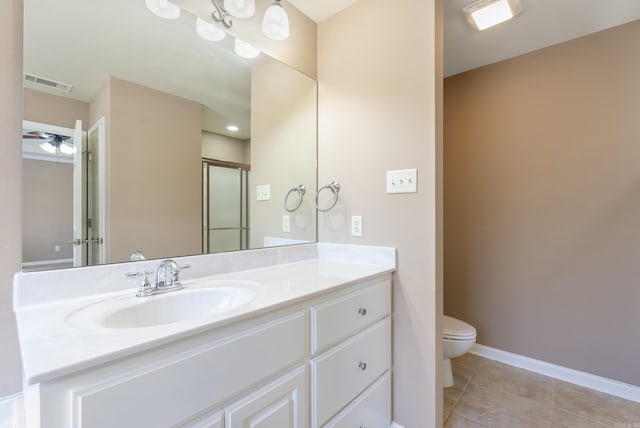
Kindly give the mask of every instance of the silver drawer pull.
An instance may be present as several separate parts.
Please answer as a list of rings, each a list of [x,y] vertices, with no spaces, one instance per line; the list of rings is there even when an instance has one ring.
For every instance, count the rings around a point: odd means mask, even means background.
[[[362,371],[366,370],[367,366],[368,365],[364,362],[359,362],[358,366]]]
[[[358,310],[358,314],[362,315],[360,316],[365,316],[367,312],[366,308],[359,308]]]

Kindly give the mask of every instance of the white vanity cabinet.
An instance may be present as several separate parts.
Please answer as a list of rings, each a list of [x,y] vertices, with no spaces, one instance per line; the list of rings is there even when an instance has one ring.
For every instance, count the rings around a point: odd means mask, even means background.
[[[113,360],[59,375],[55,378],[30,385],[25,391],[28,428],[188,427],[193,428],[294,428],[347,427],[386,428],[390,422],[391,312],[390,273],[383,273],[363,280],[353,281],[325,292],[208,328],[200,329],[192,335],[159,343],[155,348],[113,356]]]

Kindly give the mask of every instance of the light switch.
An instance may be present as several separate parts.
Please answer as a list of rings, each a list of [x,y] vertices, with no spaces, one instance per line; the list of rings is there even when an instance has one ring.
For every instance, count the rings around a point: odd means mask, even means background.
[[[259,201],[263,201],[270,200],[270,185],[259,185],[257,186],[256,187],[256,200]]]
[[[417,169],[408,169],[404,170],[387,171],[386,188],[386,193],[417,193]]]
[[[290,216],[288,215],[283,215],[282,218],[282,232],[286,232],[286,233],[290,232]]]

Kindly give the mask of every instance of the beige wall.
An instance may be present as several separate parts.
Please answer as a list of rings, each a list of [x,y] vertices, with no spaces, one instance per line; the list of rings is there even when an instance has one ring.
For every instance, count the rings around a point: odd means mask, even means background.
[[[250,163],[250,140],[243,140],[209,132],[202,131],[202,142],[201,155],[205,158],[230,162],[248,164]]]
[[[73,255],[73,247],[67,242],[73,238],[73,165],[69,163],[64,163],[30,159],[24,159],[23,168],[23,216],[22,261],[26,262],[65,259],[71,259]],[[56,252],[54,246],[60,246],[60,251]]]
[[[445,312],[476,325],[482,344],[640,386],[638,327],[640,292],[640,119],[640,21],[635,22],[446,79],[445,87]]]
[[[441,351],[440,320],[442,304],[439,257],[438,226],[440,151],[441,71],[440,0],[419,1],[400,0],[391,4],[383,0],[361,1],[319,25],[319,185],[335,180],[342,184],[339,204],[332,211],[319,215],[319,240],[323,241],[392,246],[397,248],[398,268],[393,280],[393,357],[394,363],[393,411],[395,420],[408,428],[442,427]],[[386,170],[418,168],[418,194],[390,195],[385,193]],[[350,215],[363,215],[363,238],[350,238]],[[395,31],[391,23],[398,24]]]
[[[2,152],[0,159],[0,198],[3,207],[0,216],[0,357],[0,397],[19,391],[21,383],[21,368],[16,328],[12,308],[12,275],[20,269],[22,253],[21,249],[22,181],[21,133],[22,115],[22,0],[2,0],[0,4],[0,55],[3,59],[0,63],[0,135],[0,145]]]
[[[316,240],[316,212],[314,204],[316,178],[317,100],[317,86],[315,81],[283,64],[270,58],[265,57],[252,67],[251,98],[251,163],[249,215],[250,219],[250,248],[264,247],[264,238],[268,237],[312,242]],[[284,207],[284,201],[289,189],[304,184],[308,190],[301,205],[295,212],[287,212]],[[256,189],[257,185],[271,185],[271,199],[267,201],[256,201]],[[282,232],[282,215],[290,216],[290,232]],[[296,195],[291,194],[289,204],[292,209],[298,200]]]
[[[74,129],[76,119],[82,120],[83,125],[83,129],[88,129],[91,125],[89,122],[89,103],[79,101],[30,89],[24,88],[24,119],[31,121],[64,127]]]
[[[108,227],[106,248],[108,262],[128,260],[133,250],[142,250],[147,258],[159,258],[170,254],[174,256],[201,253],[201,108],[199,104],[112,77],[110,83],[107,149],[107,186],[109,190],[107,206]]]

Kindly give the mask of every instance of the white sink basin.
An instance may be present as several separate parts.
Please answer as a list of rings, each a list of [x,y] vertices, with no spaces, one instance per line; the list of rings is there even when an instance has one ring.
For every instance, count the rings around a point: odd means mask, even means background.
[[[119,329],[149,327],[194,320],[221,313],[237,308],[251,301],[262,288],[259,284],[245,281],[210,281],[194,287],[186,287],[181,290],[145,297],[137,297],[133,295],[121,296],[103,300],[81,308],[73,312],[66,317],[67,324],[79,328],[96,328]]]

